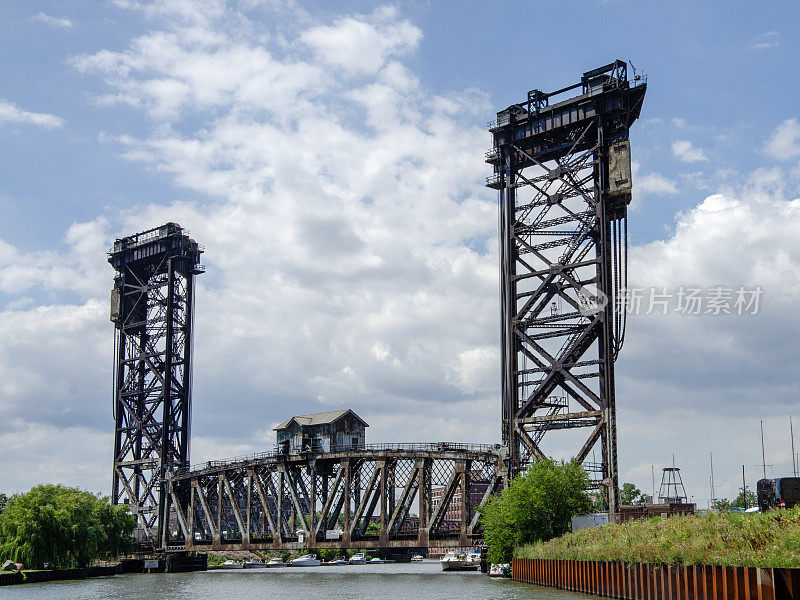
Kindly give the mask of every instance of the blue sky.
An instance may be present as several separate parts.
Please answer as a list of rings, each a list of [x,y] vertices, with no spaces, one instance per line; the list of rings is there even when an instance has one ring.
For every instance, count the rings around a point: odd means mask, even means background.
[[[271,447],[271,428],[291,411],[310,412],[346,403],[364,414],[372,441],[442,438],[493,442],[498,433],[496,197],[481,184],[489,169],[481,160],[491,141],[484,124],[532,88],[550,90],[575,82],[583,71],[620,57],[649,76],[642,117],[632,130],[636,194],[630,217],[633,280],[643,286],[764,285],[766,302],[759,318],[631,318],[628,344],[618,360],[622,477],[646,485],[652,464],[667,464],[678,447],[692,494],[705,499],[707,451],[718,451],[723,493],[733,496],[741,463],[756,474],[759,418],[766,418],[775,472],[792,468],[782,440],[789,414],[797,414],[797,367],[788,359],[800,321],[793,314],[800,278],[798,199],[800,140],[796,74],[798,3],[776,2],[756,12],[745,2],[408,2],[399,4],[256,1],[122,1],[6,2],[0,6],[0,161],[0,379],[0,442],[20,465],[0,487],[17,490],[48,479],[105,490],[109,483],[111,327],[105,317],[112,274],[103,254],[114,238],[173,219],[188,227],[207,248],[208,272],[199,280],[194,455],[204,459]],[[80,460],[53,459],[54,445],[73,449]]]

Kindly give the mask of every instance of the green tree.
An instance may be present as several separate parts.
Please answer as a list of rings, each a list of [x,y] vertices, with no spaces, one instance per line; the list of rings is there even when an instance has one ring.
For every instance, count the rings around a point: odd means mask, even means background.
[[[643,493],[632,483],[623,483],[619,491],[619,498],[620,504],[630,505],[643,501]]]
[[[27,493],[14,496],[10,498],[0,518],[0,561],[8,559],[23,563],[27,568],[43,568],[45,562],[60,568],[85,567],[95,558],[112,558],[127,550],[131,544],[131,535],[135,527],[135,518],[122,506],[112,506],[107,498],[99,497],[82,490],[57,485],[41,485],[33,488]]]
[[[731,503],[731,507],[738,508],[749,508],[753,507],[757,505],[757,501],[756,494],[750,489],[740,491],[739,495]]]
[[[480,520],[484,530],[484,537],[489,547],[488,559],[493,563],[507,562],[512,558],[514,549],[524,544],[536,541],[545,541],[569,532],[572,516],[586,513],[590,508],[590,501],[587,492],[589,481],[586,473],[576,462],[548,459],[532,464],[525,473],[512,481],[509,487],[500,494],[493,497],[480,509]]]
[[[0,514],[2,514],[8,501],[8,497],[5,493],[0,493]]]

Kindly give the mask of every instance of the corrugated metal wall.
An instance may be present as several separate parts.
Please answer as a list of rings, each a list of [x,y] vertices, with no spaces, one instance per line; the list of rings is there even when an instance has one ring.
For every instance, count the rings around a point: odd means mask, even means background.
[[[627,564],[610,562],[535,559],[513,559],[511,577],[515,580],[545,586],[629,600],[800,600],[800,569],[712,566],[656,565],[640,563]]]

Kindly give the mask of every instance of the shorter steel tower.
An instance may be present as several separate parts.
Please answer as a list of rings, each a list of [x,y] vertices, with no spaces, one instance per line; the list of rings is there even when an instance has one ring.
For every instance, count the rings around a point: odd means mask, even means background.
[[[111,320],[115,325],[114,417],[115,421],[114,459],[112,498],[113,504],[127,504],[137,519],[137,537],[140,542],[159,545],[166,539],[170,500],[165,486],[166,474],[189,465],[192,367],[192,336],[194,276],[204,271],[199,262],[202,249],[177,223],[168,224],[117,240],[109,254],[109,263],[117,270],[111,295]]]
[[[527,464],[547,456],[541,442],[562,440],[555,452],[564,452],[573,444],[575,460],[584,465],[611,511],[617,510],[617,457],[614,384],[614,363],[623,341],[625,326],[625,296],[627,261],[627,207],[631,199],[631,165],[628,129],[639,115],[647,85],[638,77],[628,80],[626,63],[620,60],[585,73],[577,83],[550,93],[532,89],[524,101],[499,112],[491,128],[494,148],[487,153],[487,162],[494,166],[494,175],[487,180],[487,186],[500,191],[502,431],[512,477],[523,471]],[[599,457],[590,460],[597,445]],[[588,429],[588,435],[580,435],[579,428]]]

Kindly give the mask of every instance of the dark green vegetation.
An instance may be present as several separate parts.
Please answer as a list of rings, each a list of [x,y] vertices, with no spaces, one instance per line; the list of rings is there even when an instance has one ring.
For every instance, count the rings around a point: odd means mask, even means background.
[[[3,510],[4,510],[7,503],[8,499],[7,495],[3,493],[0,493],[0,514],[2,514]]]
[[[619,491],[619,503],[625,505],[631,505],[643,501],[643,494],[633,483],[623,483]]]
[[[508,562],[512,557],[515,548],[538,541],[549,540],[569,531],[572,516],[589,512],[590,501],[586,491],[589,483],[585,471],[577,464],[571,461],[556,461],[548,459],[532,464],[525,474],[514,479],[508,489],[490,499],[480,510],[485,539],[489,547],[488,559],[494,563]]]
[[[537,543],[520,548],[515,555],[522,558],[538,558],[656,563],[775,567],[800,567],[800,507],[789,510],[775,510],[764,513],[723,512],[662,519],[634,520],[621,525],[610,524],[592,529],[585,529],[542,543]]]
[[[41,485],[33,488],[26,494],[15,495],[9,498],[4,511],[0,516],[0,562],[10,559],[23,564],[29,569],[42,569],[48,562],[55,568],[87,567],[93,559],[113,558],[129,550],[135,523],[134,517],[122,506],[112,506],[107,498],[96,496],[88,492],[58,485]]]
[[[731,502],[725,498],[716,501],[716,509],[725,510],[732,508],[741,508],[745,509],[753,507],[757,505],[757,498],[755,493],[750,490],[743,491]]]

